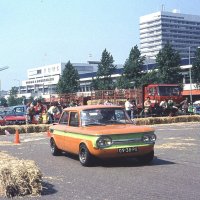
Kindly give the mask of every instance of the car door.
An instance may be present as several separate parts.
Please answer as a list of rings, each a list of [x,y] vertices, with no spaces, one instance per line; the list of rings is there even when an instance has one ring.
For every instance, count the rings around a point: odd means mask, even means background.
[[[63,112],[58,124],[59,124],[57,129],[55,130],[54,134],[54,138],[59,149],[66,150],[67,150],[65,146],[66,146],[65,143],[67,135],[69,124],[69,112],[67,111],[65,111]]]
[[[80,138],[78,136],[78,132],[80,128],[79,125],[79,113],[75,111],[71,111],[70,113],[69,122],[69,126],[67,130],[66,129],[66,134],[67,136],[65,140],[65,147],[66,151],[68,151],[72,153],[77,153],[79,148],[79,144]]]

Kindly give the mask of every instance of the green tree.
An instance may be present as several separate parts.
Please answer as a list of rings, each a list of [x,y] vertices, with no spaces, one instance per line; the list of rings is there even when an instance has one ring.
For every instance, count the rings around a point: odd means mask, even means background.
[[[57,92],[60,94],[69,93],[73,93],[78,91],[80,87],[79,79],[80,79],[78,72],[72,64],[71,64],[69,60],[68,62],[65,66],[65,69],[64,69],[62,74],[58,82],[57,87]]]
[[[152,71],[146,73],[142,76],[140,80],[140,84],[141,86],[143,85],[154,84],[159,83],[159,79],[158,74],[156,70],[152,70]]]
[[[159,52],[157,56],[156,55],[156,60],[158,72],[159,82],[162,83],[169,83],[173,84],[174,83],[180,83],[182,82],[182,78],[180,66],[180,56],[178,52],[174,50],[170,44],[168,42]]]
[[[115,87],[112,79],[111,76],[114,72],[116,68],[116,65],[112,64],[114,63],[113,56],[105,49],[102,54],[101,60],[99,65],[98,66],[97,74],[96,75],[96,79],[93,78],[91,85],[92,88],[96,90],[107,90],[114,89],[114,87]]]
[[[125,62],[124,66],[123,67],[123,72],[122,76],[118,79],[117,85],[120,89],[121,88],[123,87],[124,89],[128,88],[139,87],[140,85],[140,80],[143,74],[142,73],[142,66],[144,63],[145,57],[140,55],[142,54],[141,53],[136,44],[131,50],[128,58]]]
[[[7,106],[7,100],[3,97],[1,97],[0,100],[0,106]]]
[[[18,91],[17,87],[12,87],[10,91],[9,92],[10,94],[7,100],[8,104],[8,106],[13,106],[18,105],[17,96]]]
[[[196,83],[197,88],[200,88],[200,50],[198,47],[195,53],[195,59],[194,59],[191,71],[192,79],[194,83]]]
[[[10,91],[10,95],[12,95],[16,97],[18,92],[18,88],[16,87],[12,87]]]
[[[10,95],[8,98],[8,106],[13,106],[18,105],[17,99],[14,95]]]

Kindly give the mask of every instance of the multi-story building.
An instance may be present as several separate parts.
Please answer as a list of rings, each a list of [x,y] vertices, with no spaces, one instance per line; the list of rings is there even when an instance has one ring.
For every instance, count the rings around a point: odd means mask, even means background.
[[[200,16],[194,15],[182,14],[176,11],[172,12],[160,11],[155,13],[154,13],[143,16],[140,17],[140,46],[141,54],[149,59],[155,59],[155,57],[158,53],[164,46],[168,41],[173,47],[176,50],[180,53],[181,58],[193,57],[196,50],[200,45]]]
[[[56,86],[59,80],[61,74],[65,67],[66,63],[56,63],[58,64],[47,65],[39,67],[28,69],[27,73],[28,77],[28,79],[23,81],[22,82],[20,86],[20,91],[19,89],[20,96],[24,96],[28,97],[33,96],[37,96],[52,95],[56,93]],[[96,71],[98,63],[94,62],[90,62],[88,63],[72,63],[72,64],[77,70],[79,74],[79,75],[87,73],[91,73]]]

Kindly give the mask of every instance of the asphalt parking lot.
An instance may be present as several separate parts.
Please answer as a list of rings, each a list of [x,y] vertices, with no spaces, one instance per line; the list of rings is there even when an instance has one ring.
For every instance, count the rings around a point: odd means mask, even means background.
[[[20,134],[20,144],[13,144],[14,135],[4,136],[0,136],[0,150],[17,157],[21,159],[30,159],[35,161],[43,173],[43,191],[41,197],[29,198],[32,199],[59,199],[64,200],[68,199],[79,200],[86,200],[90,199],[101,200],[126,200],[133,199],[137,200],[146,199],[146,200],[153,199],[165,200],[172,199],[182,200],[195,199],[199,199],[200,193],[200,175],[199,171],[200,167],[200,158],[199,154],[200,138],[200,123],[180,123],[182,124],[160,125],[154,126],[156,130],[157,140],[155,147],[155,158],[151,165],[143,166],[139,165],[134,159],[114,160],[102,162],[98,162],[95,166],[87,168],[81,166],[76,156],[65,153],[61,156],[53,157],[50,152],[49,143],[49,139],[46,133],[24,134]],[[23,199],[29,199],[27,196]]]

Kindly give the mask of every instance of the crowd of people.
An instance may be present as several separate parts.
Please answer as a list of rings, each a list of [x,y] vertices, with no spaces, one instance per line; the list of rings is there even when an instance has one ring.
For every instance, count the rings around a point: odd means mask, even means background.
[[[42,103],[42,101],[37,99],[32,102],[27,104],[26,107],[26,123],[29,124],[38,124],[45,123],[50,124],[58,121],[62,112],[63,109],[67,107],[71,107],[80,105],[79,101],[78,100],[65,103],[62,104],[57,102],[51,102],[50,104],[46,104]]]
[[[148,97],[144,100],[144,105],[143,109],[139,109],[137,106],[135,101],[133,100],[131,101],[128,97],[124,103],[124,107],[127,113],[131,119],[132,119],[138,116],[146,117],[151,116],[172,116],[181,108],[182,113],[186,114],[190,112],[190,104],[187,97],[185,100],[184,100],[177,106],[176,102],[174,102],[172,98],[168,99],[169,100],[165,99],[160,102],[157,101],[159,100],[152,100]],[[31,124],[31,123],[35,124],[40,123],[53,123],[58,121],[63,109],[67,107],[77,106],[81,105],[79,101],[78,100],[65,103],[62,104],[54,102],[47,105],[41,102],[41,100],[35,100],[31,103],[28,103],[27,106],[26,114],[27,118],[27,123]],[[112,105],[112,101],[108,97],[103,104],[106,105]]]
[[[136,105],[135,101],[130,101],[130,99],[128,98],[125,103],[125,109],[127,112],[130,118],[133,118],[137,115],[144,117],[153,116],[174,116],[178,111],[184,114],[192,113],[192,108],[187,98],[178,104],[171,98],[167,99],[165,99],[160,102],[157,100],[150,100],[150,97],[147,97],[144,102],[144,106],[143,109],[138,109]]]

